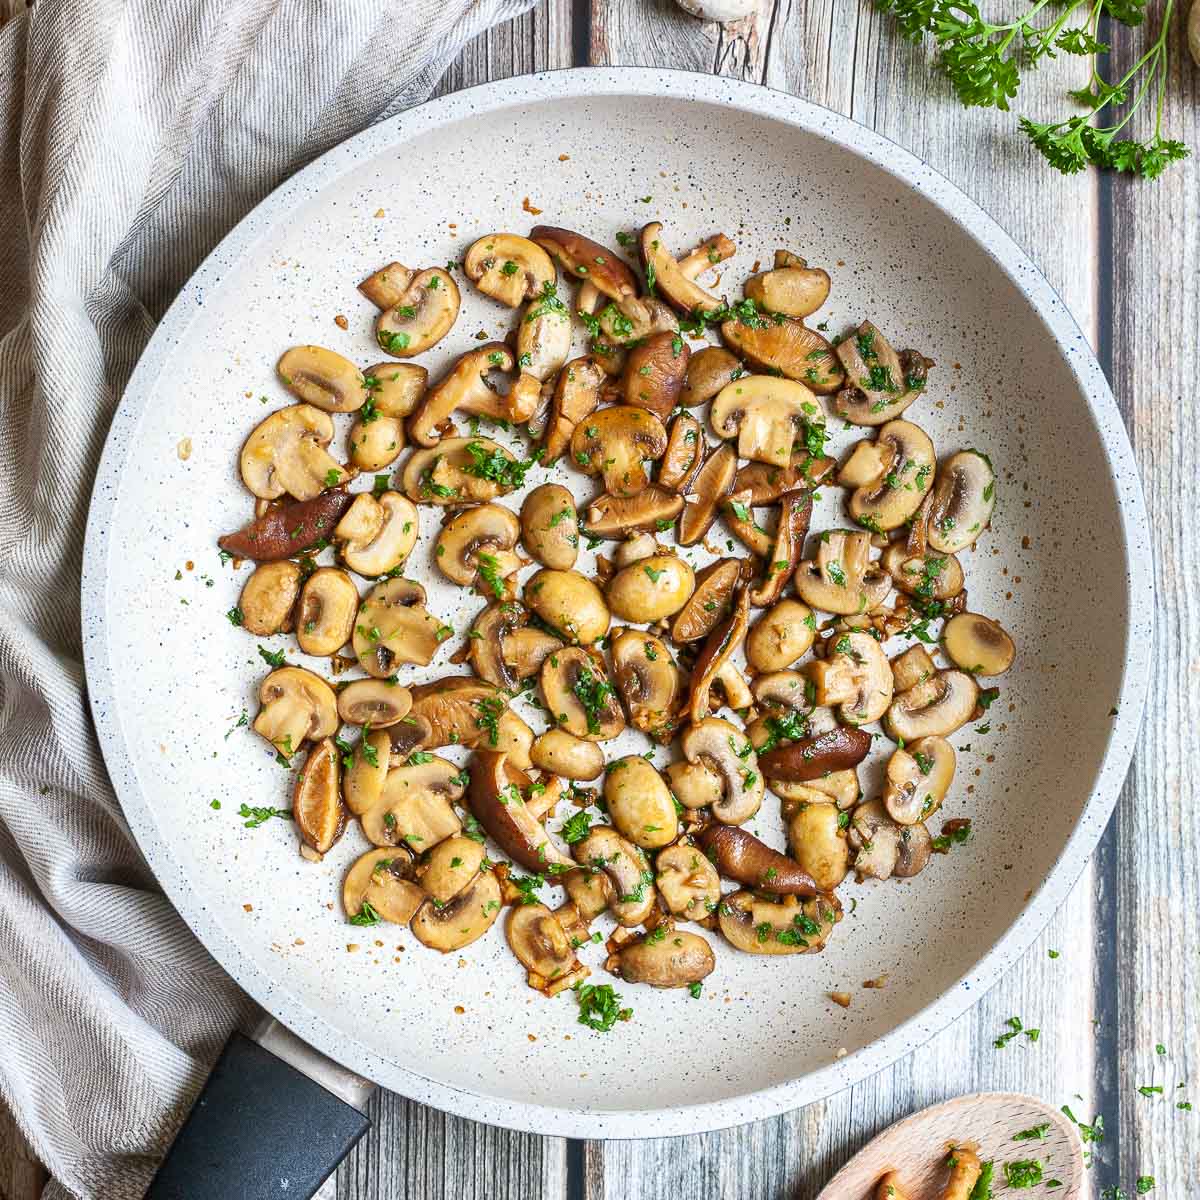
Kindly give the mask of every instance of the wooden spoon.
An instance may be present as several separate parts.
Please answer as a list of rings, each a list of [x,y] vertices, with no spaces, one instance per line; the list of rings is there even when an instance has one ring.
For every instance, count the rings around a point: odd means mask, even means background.
[[[915,1113],[879,1135],[839,1171],[816,1200],[875,1200],[874,1186],[887,1171],[895,1170],[912,1200],[940,1200],[948,1173],[944,1165],[950,1144],[974,1147],[983,1161],[995,1161],[995,1188],[998,1198],[1010,1194],[1004,1183],[1004,1163],[1034,1159],[1043,1165],[1043,1180],[1058,1179],[1063,1185],[1049,1193],[1059,1200],[1077,1200],[1082,1194],[1084,1171],[1081,1141],[1075,1127],[1064,1115],[1031,1096],[1000,1093],[981,1093],[957,1098]],[[1043,1138],[1013,1140],[1017,1134],[1041,1125],[1049,1125]]]

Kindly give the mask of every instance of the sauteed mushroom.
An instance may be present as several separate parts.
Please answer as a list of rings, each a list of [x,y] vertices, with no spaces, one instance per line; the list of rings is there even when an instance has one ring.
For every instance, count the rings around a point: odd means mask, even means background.
[[[332,419],[326,412],[307,404],[298,404],[276,411],[262,421],[246,440],[240,455],[240,469],[242,480],[251,493],[262,499],[274,499],[287,494],[300,501],[314,500],[323,490],[345,483],[350,476],[325,450],[332,438],[334,429]]]
[[[320,657],[332,656],[349,640],[355,623],[359,600],[358,591],[349,575],[345,571],[331,567],[321,567],[308,577],[301,589],[297,614],[296,636],[301,649],[307,654]]]
[[[608,583],[605,590],[610,610],[616,617],[639,623],[652,623],[673,615],[683,607],[694,590],[695,580],[693,569],[681,558],[670,553],[657,553],[626,566],[617,572]]]
[[[735,587],[742,579],[743,560],[732,558],[721,558],[712,563],[696,576],[695,590],[676,616],[671,629],[672,640],[680,644],[705,638],[729,612]]]
[[[677,332],[663,331],[654,334],[629,351],[620,380],[620,388],[623,400],[628,405],[641,407],[651,412],[661,421],[665,421],[676,406],[684,381],[690,354],[689,348]]]
[[[296,780],[293,795],[293,819],[303,842],[302,855],[318,862],[340,837],[345,828],[347,817],[340,790],[340,759],[332,739],[327,737],[312,747]]]
[[[652,932],[622,947],[615,956],[615,973],[626,981],[645,984],[662,989],[694,987],[715,970],[715,956],[707,941],[697,934],[659,926]]]
[[[661,850],[655,858],[656,882],[659,894],[667,910],[675,916],[697,921],[705,921],[715,910],[721,894],[720,879],[716,869],[705,854],[697,846],[680,841]]]
[[[814,953],[822,951],[834,927],[842,918],[841,905],[834,895],[821,895],[801,901],[792,895],[777,902],[767,900],[750,891],[740,891],[724,896],[718,907],[719,930],[732,945],[746,953],[774,955]]]
[[[378,577],[393,571],[407,559],[416,543],[419,530],[418,510],[408,498],[394,491],[385,491],[377,499],[368,493],[360,493],[334,529],[334,537],[342,540],[341,553],[342,561],[352,570],[365,577]]]
[[[836,637],[826,658],[811,663],[806,672],[815,687],[814,703],[822,706],[838,705],[840,718],[846,723],[858,725],[875,721],[884,715],[893,699],[893,680],[890,665],[877,640],[868,633],[849,632]]]
[[[369,593],[359,608],[353,628],[352,644],[360,666],[369,674],[379,678],[388,678],[400,664],[411,663],[429,665],[442,638],[444,626],[424,608],[425,591],[418,583],[401,578],[392,578],[377,584]]]
[[[595,410],[599,402],[600,390],[605,378],[605,372],[592,357],[582,357],[569,361],[559,373],[553,394],[550,411],[543,440],[544,462],[551,465],[568,450],[576,427]]]
[[[561,728],[579,738],[591,741],[602,741],[614,738],[623,731],[625,724],[615,692],[607,676],[602,658],[578,646],[565,648],[548,656],[541,669],[540,684],[550,717]]]
[[[450,745],[461,745],[481,751],[485,749],[507,753],[509,765],[524,770],[530,766],[529,751],[533,738],[532,730],[508,705],[508,697],[499,689],[483,681],[467,676],[452,676],[413,687],[411,716],[425,721],[430,731],[422,745],[427,749]]]
[[[425,367],[410,363],[384,362],[368,368],[363,374],[369,391],[368,399],[359,410],[349,435],[350,459],[354,466],[364,471],[380,471],[394,461],[407,444],[404,422],[422,400],[429,376]]]
[[[510,756],[502,751],[482,749],[477,751],[472,767],[468,801],[474,815],[507,855],[526,869],[539,872],[555,867],[566,869],[574,866],[573,861],[561,853],[528,807],[520,787],[509,772]]]
[[[933,677],[895,696],[884,720],[884,726],[890,736],[907,744],[925,736],[947,736],[971,719],[977,703],[979,689],[972,675],[956,670],[938,671]]]
[[[498,504],[491,503],[464,510],[451,518],[443,527],[436,541],[435,560],[440,570],[452,581],[468,587],[479,579],[498,600],[505,595],[504,580],[520,568],[523,560],[514,552],[520,533],[520,521],[512,511]]]
[[[684,497],[667,492],[652,484],[634,496],[620,496],[602,495],[588,505],[586,516],[586,532],[592,536],[604,538],[624,537],[628,532],[667,529],[684,508]],[[680,545],[690,544],[682,540],[682,533]]]
[[[595,742],[581,739],[562,729],[552,728],[536,738],[532,745],[530,755],[533,765],[555,775],[572,780],[590,781],[599,777],[604,771],[604,753]]]
[[[756,369],[763,372],[777,372],[787,379],[800,382],[817,394],[827,394],[837,391],[845,381],[845,375],[828,340],[796,318],[740,312],[737,316],[721,324],[722,339]],[[753,302],[745,302],[753,311]]]
[[[609,906],[618,924],[628,928],[641,924],[653,910],[656,899],[653,874],[642,850],[625,839],[610,825],[593,826],[587,835],[572,847],[577,862],[606,877],[613,893]]]
[[[557,278],[554,264],[547,253],[540,246],[526,238],[510,233],[494,233],[479,239],[470,247],[463,260],[463,270],[481,292],[511,307],[518,307],[523,301],[538,298],[547,284],[554,285]]]
[[[522,903],[512,908],[506,927],[508,943],[514,954],[527,970],[527,983],[551,996],[587,977],[590,972],[577,959],[574,946],[557,914],[539,903],[527,904]]]
[[[282,355],[277,364],[277,374],[286,387],[298,400],[329,412],[347,412],[359,409],[369,397],[363,374],[353,363],[334,351],[314,345],[304,345],[291,348]]]
[[[615,253],[589,238],[574,232],[551,226],[537,226],[531,230],[530,237],[564,268],[568,275],[574,278],[587,280],[605,295],[616,301],[635,296],[637,289],[633,273]]]
[[[726,386],[747,373],[738,358],[723,347],[706,346],[691,355],[684,384],[678,401],[682,406],[690,408],[709,402]]]
[[[756,302],[760,310],[767,312],[779,312],[797,318],[804,318],[817,311],[828,299],[831,283],[829,274],[821,268],[809,268],[805,260],[785,250],[775,250],[774,269],[752,275],[744,285],[745,295]]]
[[[668,741],[673,736],[677,719],[681,686],[680,674],[665,643],[654,635],[631,629],[624,628],[614,631],[611,642],[615,682],[632,725],[657,740]]]
[[[698,285],[681,270],[679,264],[665,246],[661,222],[651,222],[644,226],[639,237],[639,245],[647,279],[647,289],[652,295],[656,288],[680,313],[691,314],[697,310],[706,311],[719,309],[720,301]]]
[[[875,443],[860,443],[838,477],[838,482],[855,488],[848,501],[848,511],[855,521],[873,531],[889,531],[901,527],[913,516],[932,487],[936,458],[932,441],[919,427],[907,421],[893,420],[880,427]]]
[[[392,296],[397,288],[400,293],[393,303],[383,305],[374,325],[378,345],[387,353],[397,358],[412,358],[432,348],[449,332],[458,315],[461,299],[457,285],[448,272],[440,268],[430,268],[414,273],[394,262],[388,269],[389,283],[385,292],[372,289],[378,295]],[[368,279],[361,287],[370,298],[375,299],[367,290]]]
[[[900,825],[912,825],[925,820],[939,809],[954,777],[956,760],[953,748],[943,737],[926,736],[895,750],[888,761],[883,802],[890,817]]]
[[[572,494],[563,485],[548,483],[535,488],[526,496],[521,509],[521,533],[523,546],[539,564],[557,570],[570,570],[575,564],[578,554],[579,536],[578,516]]]
[[[447,953],[462,949],[482,937],[497,919],[501,906],[499,884],[491,872],[478,874],[470,885],[444,905],[435,905],[432,900],[426,901],[412,918],[411,928],[415,936],[426,946]]]
[[[976,675],[991,676],[1003,674],[1010,668],[1015,657],[1015,647],[1011,638],[997,622],[975,613],[964,612],[951,617],[942,630],[942,642],[947,654],[956,665]]]
[[[344,880],[342,893],[343,907],[347,918],[366,916],[372,911],[382,919],[405,927],[425,899],[424,893],[407,875],[411,872],[412,856],[405,848],[382,847],[369,851],[356,860]]]
[[[493,388],[489,379],[492,372],[511,373],[515,364],[510,348],[499,342],[490,342],[461,356],[447,374],[426,393],[420,407],[409,420],[408,431],[414,441],[424,447],[435,447],[443,437],[453,433],[452,417],[455,412],[465,412],[513,422],[525,421],[533,410],[533,405],[520,403],[513,390],[506,397]]]
[[[525,602],[539,618],[569,641],[590,645],[607,632],[610,621],[609,610],[602,594],[593,582],[575,571],[552,570],[547,568],[539,571],[526,583],[524,590]]]
[[[839,809],[834,803],[802,801],[795,804],[788,822],[788,841],[790,852],[802,870],[808,874],[821,892],[829,893],[841,885],[848,871],[850,851]]]
[[[813,896],[819,892],[812,878],[793,861],[765,844],[746,830],[726,825],[710,825],[699,834],[699,842],[712,858],[720,875],[744,885],[777,895]]]
[[[313,673],[302,668],[288,666],[274,670],[264,679],[259,688],[259,699],[262,706],[253,723],[254,730],[272,744],[278,753],[289,758],[297,752],[305,741],[318,741],[332,735],[337,729],[336,700],[333,691],[325,681]]]
[[[610,817],[619,832],[633,844],[644,849],[656,849],[672,843],[679,834],[678,820],[670,791],[657,770],[642,755],[632,755],[618,759],[609,765],[605,778],[604,797]]]
[[[816,635],[816,622],[811,609],[796,599],[785,598],[776,602],[749,630],[746,637],[746,657],[751,666],[763,673],[784,670],[800,659],[811,648]]]
[[[660,463],[658,478],[659,486],[683,494],[699,468],[706,446],[702,428],[697,420],[689,414],[681,413],[672,421],[669,429],[667,446]]]
[[[619,496],[636,495],[650,483],[643,462],[660,458],[666,449],[667,435],[661,421],[652,413],[640,408],[627,405],[616,405],[594,412],[576,426],[571,438],[572,461],[587,475],[602,475],[606,492]]]
[[[727,385],[712,401],[709,417],[714,433],[725,439],[738,438],[738,453],[741,457],[778,466],[787,466],[791,460],[793,444],[801,436],[805,424],[819,413],[813,392],[794,380],[767,375],[746,375]]]
[[[731,444],[723,444],[710,450],[691,484],[679,525],[678,540],[681,546],[690,546],[702,541],[717,514],[718,507],[731,488],[737,467],[737,453]]]
[[[297,563],[286,560],[266,563],[257,566],[244,585],[238,603],[242,616],[241,625],[247,632],[260,636],[267,636],[289,631],[293,628],[292,612],[300,590],[301,570]]]
[[[709,717],[689,727],[682,737],[681,747],[688,762],[701,764],[713,771],[721,779],[723,786],[721,799],[712,805],[713,815],[724,824],[739,825],[750,819],[760,808],[764,793],[764,785],[753,746],[739,729],[721,718]]]
[[[337,695],[337,705],[339,717],[344,723],[381,729],[395,725],[406,717],[411,707],[411,694],[408,689],[388,680],[366,679],[353,681],[345,686]]]
[[[835,530],[822,533],[817,541],[815,558],[801,562],[795,573],[795,587],[802,599],[813,609],[843,615],[850,615],[870,611],[882,603],[890,590],[890,580],[869,558],[870,544],[869,535],[864,532]]]
[[[953,454],[939,468],[931,500],[928,540],[933,549],[948,554],[954,554],[972,545],[990,521],[995,502],[995,476],[989,459],[977,450],[967,450]]]

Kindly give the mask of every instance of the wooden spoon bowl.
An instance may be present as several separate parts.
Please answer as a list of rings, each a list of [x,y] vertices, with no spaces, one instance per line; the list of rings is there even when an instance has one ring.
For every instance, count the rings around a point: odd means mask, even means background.
[[[947,1173],[945,1162],[950,1144],[975,1147],[982,1161],[994,1160],[997,1197],[1010,1194],[1004,1183],[1004,1163],[1035,1159],[1043,1165],[1043,1180],[1058,1179],[1063,1185],[1051,1193],[1060,1200],[1078,1200],[1083,1191],[1084,1169],[1081,1142],[1074,1125],[1061,1113],[1032,1097],[1017,1094],[985,1093],[961,1097],[927,1108],[897,1123],[874,1139],[835,1175],[816,1200],[874,1200],[874,1186],[887,1171],[895,1170],[912,1200],[940,1200]],[[1018,1133],[1048,1124],[1043,1138],[1013,1140]]]

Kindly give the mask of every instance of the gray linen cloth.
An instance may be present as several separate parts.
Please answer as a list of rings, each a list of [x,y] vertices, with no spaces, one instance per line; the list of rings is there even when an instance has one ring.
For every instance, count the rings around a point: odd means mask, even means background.
[[[197,942],[162,895],[137,851],[110,786],[89,717],[81,659],[79,576],[86,511],[98,457],[122,390],[157,321],[189,274],[229,228],[288,174],[359,129],[425,98],[466,40],[530,7],[534,0],[226,0],[38,0],[32,9],[0,30],[0,887],[0,1095],[53,1178],[45,1197],[139,1198],[226,1035],[254,1009]]]

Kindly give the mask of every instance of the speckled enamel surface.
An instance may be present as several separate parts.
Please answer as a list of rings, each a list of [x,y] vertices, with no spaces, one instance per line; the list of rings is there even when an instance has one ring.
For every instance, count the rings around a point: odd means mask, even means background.
[[[182,291],[141,361],[114,422],[92,500],[82,601],[90,696],[106,759],[129,820],[164,889],[217,959],[259,1001],[313,1045],[389,1088],[461,1115],[538,1132],[595,1137],[641,1137],[697,1131],[761,1117],[828,1095],[889,1064],[961,1013],[1025,948],[1064,897],[1099,838],[1128,765],[1146,687],[1152,589],[1145,515],[1124,427],[1086,340],[1040,274],[997,225],[933,170],[881,137],[813,104],[735,81],[665,71],[578,70],[505,81],[440,99],[355,137],[288,181],[230,234]],[[368,365],[382,357],[370,339],[373,310],[354,284],[391,258],[422,267],[460,258],[475,237],[500,228],[522,233],[539,220],[578,229],[602,241],[657,218],[677,253],[721,229],[739,244],[722,290],[733,295],[752,265],[783,245],[830,269],[834,289],[822,315],[835,333],[870,316],[896,346],[916,346],[938,362],[927,395],[905,414],[931,433],[940,454],[973,445],[992,456],[999,480],[993,528],[964,560],[972,608],[1002,621],[1020,649],[987,724],[957,733],[959,773],[942,816],[971,816],[975,836],[912,882],[843,886],[847,915],[824,955],[758,959],[724,946],[701,998],[618,984],[635,1017],[604,1036],[578,1025],[570,997],[549,1001],[529,989],[499,930],[460,954],[438,956],[392,925],[362,930],[343,923],[339,882],[365,842],[356,828],[317,866],[299,857],[290,821],[243,829],[238,804],[287,806],[291,776],[238,720],[264,672],[255,641],[303,663],[292,638],[254,639],[224,620],[247,574],[219,564],[215,536],[245,522],[252,507],[236,476],[237,449],[256,421],[288,400],[272,369],[287,346],[312,340]],[[407,573],[430,586],[430,610],[463,632],[479,602],[441,581],[429,557],[438,514],[422,509],[422,536]],[[435,373],[481,329],[498,337],[514,318],[463,282],[464,307],[454,334],[421,360]],[[782,846],[778,803],[770,798],[750,828]],[[530,472],[530,486],[554,478],[586,498],[593,482],[562,469]],[[826,490],[813,528],[842,525],[839,488]],[[458,673],[444,647],[434,669],[402,671],[404,681]],[[882,775],[879,755],[862,774],[868,796]],[[838,453],[859,435],[831,421]],[[854,990],[851,1009],[831,1005],[828,991]],[[862,980],[887,974],[885,990],[861,991]],[[584,954],[602,983],[600,946]]]

